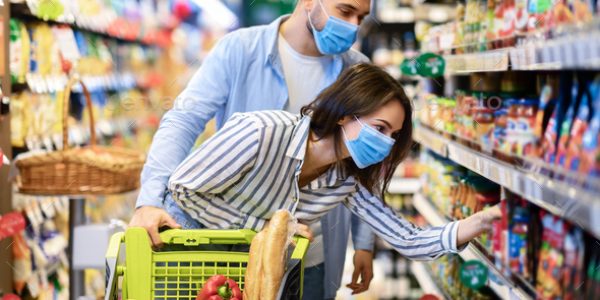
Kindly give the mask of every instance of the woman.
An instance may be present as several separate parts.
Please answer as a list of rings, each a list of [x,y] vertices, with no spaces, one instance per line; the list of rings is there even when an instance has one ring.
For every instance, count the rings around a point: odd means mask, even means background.
[[[397,166],[406,156],[412,144],[412,107],[401,86],[383,70],[368,64],[359,64],[345,70],[335,83],[320,93],[313,103],[303,108],[301,115],[294,115],[281,111],[268,111],[237,114],[231,117],[221,130],[188,157],[174,172],[169,183],[170,191],[177,204],[205,228],[248,228],[260,231],[276,210],[288,208],[301,223],[308,224],[315,222],[329,210],[342,203],[373,228],[375,232],[404,256],[415,259],[433,259],[445,253],[456,252],[458,248],[489,228],[492,221],[501,215],[497,208],[481,212],[461,221],[453,222],[441,227],[419,228],[399,217],[384,204],[384,192]],[[311,237],[304,226],[299,234]]]

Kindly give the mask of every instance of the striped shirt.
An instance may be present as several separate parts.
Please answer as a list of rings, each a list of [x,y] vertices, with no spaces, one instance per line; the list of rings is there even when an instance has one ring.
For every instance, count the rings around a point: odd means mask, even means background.
[[[335,164],[319,177],[302,188],[297,185],[305,153],[309,133],[310,117],[295,115],[282,111],[262,111],[247,113],[236,113],[226,123],[223,128],[186,158],[173,174],[169,182],[169,190],[177,204],[186,212],[208,228],[222,229],[229,228],[248,228],[259,231],[278,209],[289,209],[300,222],[309,223],[317,221],[330,210],[338,205],[343,204],[372,228],[376,234],[385,240],[404,256],[415,259],[432,259],[449,252],[458,252],[456,243],[458,224],[453,222],[441,227],[419,228],[399,217],[377,197],[372,194],[353,177],[346,174],[342,164]]]

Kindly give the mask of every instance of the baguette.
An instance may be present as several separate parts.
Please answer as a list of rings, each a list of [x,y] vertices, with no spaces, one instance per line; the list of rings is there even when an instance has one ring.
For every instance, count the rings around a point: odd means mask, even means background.
[[[263,279],[262,260],[263,256],[262,254],[268,229],[266,228],[253,237],[251,244],[249,254],[249,259],[245,276],[245,284],[243,294],[243,299],[250,300],[260,300],[260,289]]]
[[[263,248],[262,270],[264,277],[261,284],[260,293],[262,300],[276,300],[277,294],[279,290],[285,270],[285,266],[286,252],[288,244],[288,238],[289,222],[291,218],[289,211],[281,210],[275,213],[271,219]]]

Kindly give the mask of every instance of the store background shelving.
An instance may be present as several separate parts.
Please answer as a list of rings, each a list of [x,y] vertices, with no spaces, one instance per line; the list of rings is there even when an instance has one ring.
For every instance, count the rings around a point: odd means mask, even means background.
[[[96,119],[96,135],[99,144],[129,147],[144,151],[148,148],[161,116],[170,106],[216,40],[239,23],[230,21],[226,26],[216,22],[199,26],[206,16],[215,18],[213,8],[226,9],[220,1],[209,4],[202,2],[205,15],[191,14],[183,17],[170,9],[171,1],[45,1],[56,8],[61,7],[59,16],[45,15],[35,9],[42,1],[1,1],[4,42],[2,56],[2,89],[5,99],[10,99],[11,111],[7,118],[4,104],[0,118],[0,146],[10,158],[32,150],[42,151],[61,149],[61,142],[55,129],[30,133],[28,140],[16,138],[17,128],[10,128],[10,123],[24,120],[22,125],[31,126],[52,119],[43,117],[54,112],[61,91],[70,77],[79,76],[92,94]],[[70,262],[58,260],[47,266],[37,261],[32,273],[22,273],[21,265],[15,270],[9,263],[0,265],[0,292],[13,291],[13,274],[17,273],[26,280],[52,278],[48,283],[44,280],[30,283],[28,293],[39,293],[40,297],[55,292],[54,287],[61,287],[61,293],[53,297],[103,297],[103,267],[97,270],[85,268],[87,262],[71,250],[74,246],[72,237],[67,248],[59,253],[68,254]],[[73,197],[60,206],[60,213],[69,215],[68,222],[55,227],[67,229],[55,236],[64,237],[90,223],[111,227],[114,219],[128,220],[133,213],[137,193],[117,195]],[[12,211],[20,212],[29,220],[37,220],[39,212],[53,206],[59,198],[18,194],[8,180],[10,167],[0,169],[0,216]],[[89,144],[90,134],[86,115],[81,113],[81,87],[76,84],[71,95],[71,115],[68,136],[73,147]],[[14,60],[20,57],[23,45],[13,48],[18,40],[29,39],[25,45],[33,50],[38,44],[41,35],[45,45],[53,44],[44,51],[37,52],[19,62],[19,68],[13,68]],[[0,258],[7,262],[13,262],[11,238],[1,240]],[[52,62],[51,72],[46,69],[41,72],[39,62],[42,58]],[[61,220],[48,216],[42,228],[51,228]],[[41,26],[49,29],[47,35],[34,34]],[[36,113],[34,117],[21,118],[24,111]],[[41,228],[27,233],[26,238],[46,229]],[[78,33],[82,33],[75,42],[71,39]],[[47,250],[43,245],[38,254],[43,254]],[[78,258],[78,265],[73,264],[74,255]],[[37,226],[31,221],[28,230]],[[207,132],[208,136],[213,127],[209,125]],[[70,275],[64,275],[70,267]],[[81,55],[74,55],[73,49]]]
[[[495,293],[503,299],[535,299],[535,294],[533,296],[522,289],[518,287],[516,287],[511,278],[507,278],[501,271],[497,270],[495,265],[472,243],[458,254],[466,261],[475,260],[481,262],[488,267],[491,274],[488,284]],[[450,222],[447,218],[439,213],[437,208],[434,207],[432,203],[421,194],[417,193],[414,197],[413,203],[415,207],[431,226],[442,226]]]
[[[596,237],[600,237],[600,219],[596,217],[600,214],[600,204],[596,193],[584,190],[564,181],[552,179],[536,170],[535,166],[519,168],[497,159],[488,154],[484,154],[453,141],[423,126],[417,126],[415,130],[415,140],[422,145],[442,156],[448,158],[520,195],[554,214],[568,219],[593,233]],[[573,174],[571,177],[578,177],[577,181],[581,182],[582,178]],[[600,187],[594,182],[595,187]]]
[[[378,33],[387,36],[387,49],[381,50],[382,41],[373,36],[365,53],[371,53],[372,61],[388,70],[391,75],[399,78],[410,98],[414,99],[415,125],[414,138],[424,154],[435,153],[442,164],[436,169],[441,177],[454,179],[429,188],[428,194],[444,193],[440,199],[426,199],[421,190],[413,198],[414,208],[432,225],[443,225],[451,219],[440,209],[460,210],[456,206],[458,196],[450,193],[459,193],[462,180],[479,175],[500,186],[499,190],[511,201],[525,201],[525,209],[535,215],[547,213],[563,221],[570,230],[584,232],[585,238],[592,245],[600,236],[600,201],[600,179],[590,171],[576,170],[546,157],[540,158],[540,149],[524,154],[522,149],[501,147],[481,138],[490,127],[502,128],[500,123],[486,123],[485,117],[495,113],[498,107],[489,111],[478,108],[485,107],[488,97],[505,100],[523,101],[527,100],[540,101],[543,87],[551,86],[553,99],[558,98],[558,82],[570,82],[569,76],[575,82],[589,84],[600,69],[600,24],[597,7],[581,1],[574,5],[557,2],[541,7],[549,2],[530,0],[526,1],[426,1],[427,3],[446,4],[454,9],[453,14],[446,14],[446,20],[416,20],[416,14],[407,12],[413,4],[408,1],[384,1],[386,10],[378,20],[384,22],[390,16],[412,16],[403,22],[414,22],[411,27],[385,28]],[[497,255],[508,255],[494,252],[494,257],[487,257],[490,245],[474,242],[458,255],[465,261],[474,260],[482,262],[490,271],[489,288],[501,299],[525,299],[542,298],[539,292],[559,293],[541,285],[537,267],[526,266],[528,274],[524,275],[514,269],[516,262],[499,261]],[[423,77],[418,81],[403,81],[399,66],[393,56],[400,40],[405,60],[414,59],[427,52],[438,54],[445,60],[445,70],[442,76],[434,78]],[[526,260],[542,260],[541,250],[527,248]],[[578,251],[585,249],[585,257],[591,261],[596,254],[598,247],[578,246]],[[426,290],[431,290],[431,280],[425,279],[423,268],[415,267]],[[537,231],[541,240],[540,221],[536,219],[527,226],[533,236]],[[534,147],[541,147],[546,132],[542,132],[533,143]],[[472,122],[472,131],[458,133],[456,128],[469,126]],[[459,102],[469,95],[474,103],[470,113],[466,100]],[[474,114],[482,111],[483,124],[478,124]],[[545,125],[551,112],[546,111],[543,124],[538,113],[538,122]],[[414,35],[417,40],[406,43],[402,37]],[[502,244],[505,252],[520,246]],[[541,246],[536,239],[527,241],[527,245]],[[441,281],[436,288],[444,293],[445,283]],[[567,124],[560,120],[557,126],[563,128]],[[578,269],[576,274],[591,275]],[[444,174],[443,167],[454,170]],[[440,295],[449,299],[455,294]],[[554,286],[562,286],[560,279]],[[559,243],[549,248],[562,247]],[[561,238],[571,233],[563,232]],[[597,103],[600,99],[589,99]],[[442,201],[447,207],[439,206]]]

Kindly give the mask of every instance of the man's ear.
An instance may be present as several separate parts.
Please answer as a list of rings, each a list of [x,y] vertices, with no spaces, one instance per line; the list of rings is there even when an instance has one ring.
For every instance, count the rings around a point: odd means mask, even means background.
[[[305,11],[311,11],[313,7],[314,4],[312,3],[315,1],[311,0],[299,0],[299,5],[303,5],[302,6]]]

